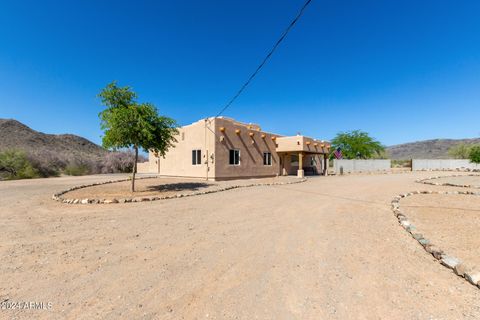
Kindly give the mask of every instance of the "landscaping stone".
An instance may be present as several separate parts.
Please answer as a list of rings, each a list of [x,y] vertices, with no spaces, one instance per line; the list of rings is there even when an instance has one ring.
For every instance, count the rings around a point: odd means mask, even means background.
[[[458,276],[462,276],[463,277],[468,270],[467,266],[461,262],[454,267],[454,271]]]
[[[442,257],[440,261],[442,265],[443,265],[451,269],[454,269],[459,263],[460,265],[460,260],[454,257],[453,257],[446,255],[442,255]]]
[[[479,284],[480,280],[480,272],[468,271],[464,274],[466,280],[469,281],[471,284],[475,285]]]
[[[421,245],[425,247],[426,246],[430,244],[430,241],[428,239],[422,238],[423,239],[419,239],[418,241]]]

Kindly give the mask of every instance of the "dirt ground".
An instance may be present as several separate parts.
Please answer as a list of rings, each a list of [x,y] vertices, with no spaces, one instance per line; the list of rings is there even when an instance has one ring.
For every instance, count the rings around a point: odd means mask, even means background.
[[[467,185],[471,186],[478,187],[480,188],[480,174],[479,174],[475,176],[464,176],[452,177],[433,179],[427,181],[427,182],[440,183],[449,183],[459,185]]]
[[[140,179],[135,181],[136,190],[133,194],[131,191],[131,181],[126,181],[102,185],[87,187],[66,193],[61,197],[72,199],[98,199],[129,198],[149,196],[167,196],[180,193],[190,193],[198,191],[206,191],[215,190],[227,186],[233,185],[264,184],[296,181],[296,177],[278,177],[258,179],[231,180],[227,181],[219,181],[215,182],[196,179],[190,179],[168,178],[163,177],[161,178],[156,178]]]
[[[460,259],[470,266],[477,266],[480,270],[480,257],[478,254],[478,248],[480,248],[480,234],[479,230],[480,222],[480,196],[464,195],[416,195],[403,199],[400,205],[407,216],[422,234],[426,236],[430,241],[442,249],[448,254]]]
[[[105,205],[66,205],[49,199],[53,193],[74,185],[109,180],[111,176],[66,177],[38,180],[0,182],[0,300],[52,302],[51,310],[0,310],[0,319],[388,319],[480,319],[480,290],[442,266],[400,227],[390,208],[390,201],[397,194],[414,190],[447,190],[451,188],[414,184],[415,179],[431,176],[431,172],[424,173],[327,177],[315,177],[301,184],[245,188],[199,196],[152,202]],[[457,199],[453,205],[446,199],[442,206],[458,205]]]

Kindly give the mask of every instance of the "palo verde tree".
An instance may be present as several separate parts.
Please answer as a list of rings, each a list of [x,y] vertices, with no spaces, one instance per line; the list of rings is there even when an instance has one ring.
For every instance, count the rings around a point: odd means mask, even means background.
[[[158,111],[154,105],[149,103],[138,103],[136,93],[128,86],[122,87],[118,87],[116,82],[112,82],[103,89],[98,96],[106,108],[99,115],[101,122],[101,129],[105,132],[101,142],[104,148],[116,150],[124,148],[133,148],[135,153],[135,161],[133,165],[131,191],[135,192],[135,176],[137,169],[138,153],[139,147],[146,152],[151,151],[163,157],[170,147],[173,147],[176,140],[174,136],[178,133],[175,120],[158,114]]]
[[[367,133],[359,130],[353,130],[355,131],[343,132],[338,133],[335,137],[331,142],[332,146],[332,151],[337,150],[335,149],[340,148],[344,157],[348,159],[363,158],[361,159],[377,158],[382,156],[385,151],[385,147],[379,142],[373,138]]]

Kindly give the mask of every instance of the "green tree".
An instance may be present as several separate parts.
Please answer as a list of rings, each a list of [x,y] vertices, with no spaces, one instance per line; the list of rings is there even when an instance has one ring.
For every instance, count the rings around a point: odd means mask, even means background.
[[[450,148],[447,153],[452,157],[458,159],[469,159],[470,152],[472,147],[472,145],[464,143],[458,143]]]
[[[480,145],[475,145],[470,148],[469,158],[471,162],[476,164],[480,164]]]
[[[129,87],[118,87],[115,81],[105,87],[100,93],[99,96],[106,109],[100,112],[101,128],[104,132],[102,143],[105,148],[116,150],[124,148],[133,148],[135,154],[132,175],[131,191],[135,192],[135,176],[137,168],[138,156],[139,147],[146,152],[151,151],[163,157],[170,147],[174,147],[176,140],[174,136],[178,133],[175,120],[158,114],[158,111],[154,105],[149,103],[136,103],[137,94]]]
[[[23,151],[13,150],[7,150],[0,153],[0,174],[8,179],[25,179],[38,177],[39,175],[38,171],[34,168],[28,159],[27,155]]]
[[[379,142],[373,138],[367,133],[359,130],[353,130],[355,131],[343,132],[338,133],[335,137],[331,142],[332,146],[332,152],[336,150],[337,148],[341,148],[343,156],[348,159],[363,158],[363,159],[376,158],[382,157],[385,153],[385,147]]]

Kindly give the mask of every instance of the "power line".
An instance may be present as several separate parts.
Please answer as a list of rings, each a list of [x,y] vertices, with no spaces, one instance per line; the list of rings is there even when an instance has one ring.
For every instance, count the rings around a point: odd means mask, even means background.
[[[221,115],[225,110],[229,108],[232,104],[241,94],[263,67],[271,56],[293,27],[303,14],[305,10],[312,0],[307,0],[302,7],[297,15],[285,30],[272,48],[260,64],[244,84],[240,88],[237,92],[221,110],[216,116],[217,117]]]

